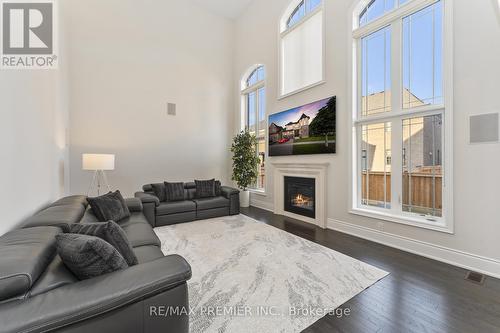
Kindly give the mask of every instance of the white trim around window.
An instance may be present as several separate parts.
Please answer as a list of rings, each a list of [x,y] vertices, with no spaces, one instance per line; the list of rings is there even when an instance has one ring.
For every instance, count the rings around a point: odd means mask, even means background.
[[[410,109],[403,109],[402,105],[403,81],[403,63],[402,59],[403,29],[403,18],[408,16],[438,2],[438,0],[411,0],[406,3],[375,20],[359,28],[358,14],[368,2],[362,1],[351,8],[353,14],[348,27],[351,32],[348,42],[348,57],[353,74],[349,76],[350,109],[353,115],[349,119],[352,130],[349,147],[351,157],[349,161],[349,213],[362,216],[417,227],[454,234],[453,203],[453,18],[453,0],[440,0],[443,4],[443,45],[442,56],[443,92],[444,98],[442,104],[421,106]],[[408,118],[432,116],[441,115],[443,123],[442,145],[443,149],[442,166],[444,172],[442,197],[443,205],[442,216],[424,216],[413,213],[403,212],[401,199],[403,190],[403,159],[402,155],[403,145],[403,120]],[[361,125],[375,124],[385,122],[391,122],[391,179],[391,189],[392,196],[389,209],[365,205],[361,203],[362,194],[361,189]],[[360,101],[362,100],[361,73],[361,39],[387,26],[391,26],[391,68],[392,110],[388,112],[362,117]]]
[[[259,137],[259,132],[263,132],[264,141],[265,141],[264,155],[263,159],[265,164],[268,158],[267,137],[267,98],[266,89],[267,75],[266,71],[263,78],[250,86],[248,86],[247,81],[256,70],[260,68],[266,69],[265,65],[261,64],[256,64],[249,68],[242,77],[240,85],[241,89],[240,91],[241,105],[240,128],[242,130],[248,129],[248,124],[249,120],[248,118],[249,112],[248,107],[250,94],[255,94],[255,109],[253,110],[255,119],[255,130],[258,139]],[[263,177],[264,180],[261,188],[258,186],[247,189],[252,193],[260,195],[266,195],[267,180],[266,171],[269,168],[259,166],[261,169],[259,173],[259,177]],[[260,127],[261,120],[259,119],[261,105],[264,107],[264,118],[262,121],[264,124],[264,128]],[[262,89],[263,90],[265,101],[264,105],[262,105],[259,93]],[[256,147],[256,153],[260,155],[258,147]],[[260,179],[256,182],[260,183]]]

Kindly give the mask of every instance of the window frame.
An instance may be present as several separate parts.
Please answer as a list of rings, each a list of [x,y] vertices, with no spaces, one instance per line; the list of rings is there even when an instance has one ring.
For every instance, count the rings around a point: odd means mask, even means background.
[[[267,75],[265,66],[262,64],[257,64],[248,69],[242,79],[240,88],[241,100],[241,115],[240,130],[244,130],[248,128],[249,115],[248,104],[248,98],[251,93],[255,93],[256,98],[255,100],[256,108],[255,107],[256,130],[257,134],[261,129],[259,125],[259,107],[260,103],[259,90],[264,88],[264,94],[266,94],[266,113],[264,119],[265,124],[263,129],[264,131],[264,138],[266,147],[265,156],[265,163],[267,163],[268,157],[268,148],[266,139],[268,134],[267,117],[267,96],[266,87]],[[264,68],[264,78],[252,85],[248,86],[248,81],[253,74],[261,68]],[[264,182],[264,188],[252,187],[247,188],[250,192],[262,195],[266,194],[268,176],[266,176]],[[268,168],[264,167],[266,172]],[[259,155],[258,149],[256,152]]]
[[[290,27],[287,27],[287,22],[298,6],[304,1],[304,6],[306,6],[305,2],[306,0],[292,0],[288,5],[280,19],[278,29],[278,68],[279,79],[277,99],[281,100],[293,95],[303,92],[317,86],[324,84],[326,81],[326,37],[325,39],[326,31],[326,27],[325,0],[322,0],[320,5],[319,5],[310,12],[306,12],[299,22]],[[322,18],[322,63],[321,78],[319,81],[287,93],[283,93],[283,45],[282,43],[285,36],[299,28],[312,17],[319,12],[321,12]]]
[[[451,0],[441,0],[443,4],[443,74],[443,104],[437,105],[426,105],[404,110],[402,97],[403,87],[403,19],[435,3],[439,0],[410,0],[372,21],[360,27],[359,16],[370,0],[363,0],[352,8],[353,15],[350,24],[352,34],[349,43],[349,59],[352,70],[349,87],[351,97],[350,104],[352,112],[350,123],[352,130],[349,147],[351,157],[350,162],[349,213],[386,221],[453,234],[454,230],[453,205],[453,20],[453,5]],[[428,220],[429,216],[424,217],[413,213],[402,212],[402,199],[403,190],[402,177],[403,119],[427,116],[441,114],[443,118],[442,145],[444,151],[442,167],[444,172],[443,179],[443,213],[441,218],[434,216],[432,222]],[[392,197],[390,210],[361,204],[362,196],[361,171],[362,165],[361,148],[362,125],[372,124],[391,121],[393,134],[391,153],[392,163],[391,167]],[[361,49],[362,38],[382,29],[391,25],[391,69],[392,111],[363,117],[361,104],[362,98],[362,56]]]

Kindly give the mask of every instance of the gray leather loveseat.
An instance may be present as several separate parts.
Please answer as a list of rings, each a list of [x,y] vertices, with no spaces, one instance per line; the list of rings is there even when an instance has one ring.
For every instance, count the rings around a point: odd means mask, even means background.
[[[21,227],[0,237],[0,332],[121,332],[160,332],[185,333],[189,331],[188,314],[173,314],[169,316],[156,316],[158,307],[188,308],[188,291],[186,282],[191,276],[191,266],[181,257],[176,255],[164,256],[160,249],[160,241],[145,218],[141,201],[137,199],[126,199],[127,204],[132,216],[118,223],[126,232],[140,263],[126,269],[87,280],[79,281],[65,266],[56,252],[55,236],[63,231],[56,225],[63,223],[89,223],[97,221],[84,196],[74,196],[61,199],[28,219]]]
[[[194,182],[188,182],[184,184],[184,200],[172,202],[160,202],[160,199],[154,193],[152,185],[148,184],[143,186],[143,192],[136,192],[135,197],[141,199],[144,207],[144,213],[150,224],[154,227],[158,227],[180,223],[231,215],[237,215],[240,213],[239,190],[225,186],[220,186],[220,193],[214,197],[198,199],[196,193],[196,186]],[[160,187],[165,185],[160,183],[156,184]]]

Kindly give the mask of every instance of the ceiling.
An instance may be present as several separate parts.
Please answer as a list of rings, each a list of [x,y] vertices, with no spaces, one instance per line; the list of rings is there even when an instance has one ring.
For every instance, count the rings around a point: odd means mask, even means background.
[[[230,19],[235,19],[240,16],[243,12],[253,0],[191,0],[191,1],[208,10],[218,15],[220,15]]]

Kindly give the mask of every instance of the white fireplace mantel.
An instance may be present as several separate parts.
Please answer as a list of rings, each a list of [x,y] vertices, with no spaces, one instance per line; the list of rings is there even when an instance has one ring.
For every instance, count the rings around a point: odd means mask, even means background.
[[[283,215],[317,225],[318,226],[325,229],[327,228],[327,172],[329,163],[272,163],[274,170],[274,214]],[[316,185],[315,201],[316,209],[316,217],[315,219],[292,213],[284,210],[284,179],[286,176],[295,177],[314,178]]]

